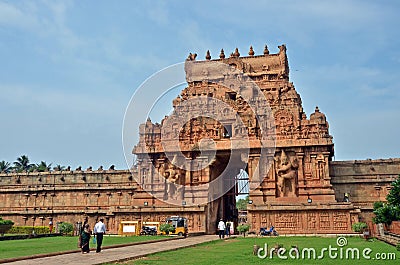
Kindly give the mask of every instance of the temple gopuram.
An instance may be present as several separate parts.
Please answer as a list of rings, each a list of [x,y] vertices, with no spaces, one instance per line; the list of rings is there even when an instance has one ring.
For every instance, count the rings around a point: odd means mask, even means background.
[[[147,120],[139,128],[139,141],[132,151],[138,158],[131,170],[102,170],[83,169],[61,171],[0,174],[0,217],[14,220],[17,225],[46,225],[49,220],[77,223],[87,216],[92,224],[97,217],[104,217],[110,233],[117,233],[122,221],[163,222],[170,216],[177,215],[188,218],[189,232],[216,233],[216,227],[219,219],[230,220],[237,224],[236,196],[242,194],[237,185],[239,175],[247,175],[247,190],[250,202],[247,208],[247,219],[252,231],[258,232],[261,227],[268,227],[272,224],[280,234],[329,234],[352,233],[351,224],[362,221],[367,222],[372,231],[373,205],[374,201],[384,201],[390,189],[390,184],[400,172],[400,159],[333,161],[334,145],[326,115],[318,107],[308,116],[303,110],[301,97],[289,77],[289,66],[285,45],[280,45],[277,53],[271,55],[266,45],[262,55],[256,55],[251,46],[247,56],[241,56],[238,48],[227,57],[222,49],[219,57],[213,60],[208,50],[204,60],[197,60],[197,54],[190,54],[185,63],[187,85],[172,102],[173,112],[158,123]]]

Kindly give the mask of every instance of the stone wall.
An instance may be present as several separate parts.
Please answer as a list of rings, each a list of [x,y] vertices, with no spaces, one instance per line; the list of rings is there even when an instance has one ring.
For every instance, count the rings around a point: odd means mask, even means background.
[[[105,217],[106,224],[110,233],[118,233],[120,221],[157,221],[164,222],[166,218],[172,215],[179,215],[189,218],[189,229],[193,232],[205,231],[205,207],[179,207],[168,205],[153,198],[139,187],[128,170],[102,170],[100,171],[74,171],[0,174],[0,216],[15,221],[15,225],[47,225],[51,219],[54,224],[61,221],[75,223],[83,220],[84,216],[88,216],[90,224],[94,224],[99,216]]]
[[[338,161],[330,162],[330,168],[331,182],[335,192],[337,202],[344,201],[344,195],[348,193],[349,201],[356,207],[360,209],[359,220],[367,223],[371,232],[376,234],[376,227],[371,220],[374,216],[373,211],[373,203],[377,201],[386,201],[386,197],[390,191],[392,182],[397,178],[400,173],[400,159],[394,159],[363,160],[343,161]]]
[[[400,221],[393,221],[389,227],[388,231],[389,230],[392,233],[399,235],[400,235]]]
[[[189,228],[191,232],[206,231],[207,223],[207,206],[187,206],[177,207],[166,204],[153,198],[139,187],[128,170],[106,170],[102,171],[70,171],[56,172],[0,174],[0,216],[15,221],[17,225],[47,225],[50,219],[55,223],[63,221],[75,223],[88,216],[90,223],[94,224],[96,219],[101,216],[105,217],[107,227],[111,233],[117,233],[120,222],[125,220],[156,221],[163,222],[168,216],[179,215],[187,217],[189,221]],[[360,221],[367,222],[372,230],[372,209],[374,201],[385,201],[387,195],[391,188],[390,183],[400,174],[400,159],[344,161],[330,161],[330,176],[337,203],[323,203],[309,204],[305,202],[300,204],[292,203],[274,203],[250,206],[249,221],[255,231],[261,227],[273,224],[282,233],[303,233],[324,232],[328,233],[337,232],[343,227],[343,232],[351,232],[349,228],[353,222]],[[343,202],[345,192],[349,195],[349,203]]]
[[[330,168],[331,182],[335,191],[336,201],[344,201],[344,195],[346,192],[349,196],[349,200],[358,207],[364,210],[372,210],[373,204],[376,201],[384,201],[391,188],[391,184],[397,177],[400,173],[400,159],[395,159],[364,160],[342,161],[336,161],[330,162]]]

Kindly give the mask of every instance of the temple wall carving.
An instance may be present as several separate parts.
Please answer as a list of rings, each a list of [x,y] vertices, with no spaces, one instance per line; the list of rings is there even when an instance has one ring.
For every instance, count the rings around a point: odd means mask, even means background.
[[[298,209],[293,211],[283,210],[272,210],[265,213],[257,211],[252,212],[250,216],[250,221],[253,229],[256,231],[261,227],[269,227],[273,224],[277,231],[283,234],[330,233],[351,233],[351,223],[359,220],[350,218],[354,215],[356,217],[358,216],[346,210],[335,209],[335,210],[328,209],[324,210],[316,209],[308,211]]]

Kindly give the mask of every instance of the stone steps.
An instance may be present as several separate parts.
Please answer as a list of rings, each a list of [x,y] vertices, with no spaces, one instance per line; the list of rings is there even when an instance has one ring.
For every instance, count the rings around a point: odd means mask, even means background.
[[[379,239],[394,246],[395,246],[400,243],[400,235],[385,231],[383,236],[379,236],[378,239]]]

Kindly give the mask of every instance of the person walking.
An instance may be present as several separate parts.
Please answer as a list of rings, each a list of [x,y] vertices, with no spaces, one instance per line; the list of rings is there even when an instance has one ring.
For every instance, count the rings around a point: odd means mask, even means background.
[[[52,219],[50,219],[49,224],[49,229],[50,235],[52,233],[53,229],[53,223]]]
[[[219,236],[220,239],[224,238],[225,231],[226,227],[224,222],[222,218],[221,218],[218,224]]]
[[[84,219],[84,221],[82,225],[79,221],[78,226],[78,248],[81,248],[82,250],[82,236],[84,229],[85,226],[88,225],[88,218],[87,215]],[[89,227],[90,229],[90,226]]]
[[[229,221],[227,222],[226,223],[226,236],[229,237],[230,237],[231,222]]]
[[[88,223],[87,222],[84,226],[80,236],[81,236],[81,249],[83,254],[89,253],[90,251],[89,243],[90,241],[91,234],[90,227]]]
[[[95,236],[97,240],[97,244],[96,253],[98,253],[101,251],[101,247],[103,240],[103,236],[106,232],[106,228],[104,222],[103,224],[104,220],[105,219],[101,218],[100,219],[96,224],[93,231]]]

